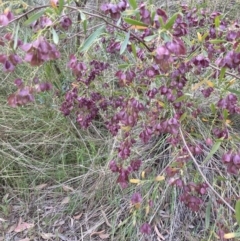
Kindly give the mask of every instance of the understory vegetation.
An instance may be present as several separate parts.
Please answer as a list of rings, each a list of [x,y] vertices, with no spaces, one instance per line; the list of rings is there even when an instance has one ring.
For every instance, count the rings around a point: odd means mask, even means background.
[[[148,240],[191,241],[240,240],[240,150],[240,85],[240,1],[234,1],[143,1],[132,0],[98,1],[63,0],[29,1],[11,1],[0,1],[0,63],[2,72],[0,84],[0,241],[61,240],[72,241],[79,240],[143,241]]]

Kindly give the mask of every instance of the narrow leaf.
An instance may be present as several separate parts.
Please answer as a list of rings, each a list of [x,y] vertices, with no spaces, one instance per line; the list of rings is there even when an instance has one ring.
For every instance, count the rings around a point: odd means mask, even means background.
[[[177,13],[173,14],[173,15],[168,21],[165,25],[164,28],[167,30],[172,28],[173,24],[174,24],[176,19],[179,14],[180,13]]]
[[[215,27],[216,28],[218,28],[220,25],[220,16],[217,16],[214,21]]]
[[[224,234],[224,238],[227,239],[237,238],[240,237],[240,233],[226,233],[228,234]]]
[[[126,49],[127,46],[129,41],[130,35],[130,31],[127,33],[126,34],[124,41],[121,45],[120,51],[120,55],[122,55]]]
[[[240,227],[240,200],[237,200],[235,207],[236,217],[237,222]]]
[[[116,24],[116,26],[120,26],[120,25],[122,22],[122,18],[120,17]]]
[[[58,8],[59,16],[62,12],[64,4],[64,0],[59,0],[59,6]]]
[[[202,37],[202,41],[206,40],[205,39],[209,34],[207,31]]]
[[[221,145],[222,142],[223,141],[220,140],[216,141],[216,142],[213,146],[211,150],[203,162],[204,163],[208,161],[209,159],[210,161],[210,159],[218,150]]]
[[[171,36],[168,36],[170,35],[165,32],[162,32],[160,36],[163,38],[164,42],[168,42],[172,40]]]
[[[140,21],[135,20],[130,18],[124,18],[124,21],[129,24],[139,26],[144,26],[144,27],[148,26],[148,25]]]
[[[29,25],[33,22],[37,20],[45,13],[45,10],[46,9],[42,10],[30,16],[29,19],[24,22],[24,24],[25,26]]]
[[[87,20],[84,20],[83,23],[83,27],[85,35],[87,32]]]
[[[165,180],[165,177],[160,175],[156,177],[155,180],[156,181],[161,181]]]
[[[151,35],[144,38],[144,41],[149,42],[147,41],[151,41],[156,38],[157,35],[155,34],[156,35]]]
[[[134,16],[138,13],[140,12],[137,10],[128,10],[130,9],[126,10],[123,12],[122,11],[122,15],[129,16]]]
[[[57,33],[54,28],[52,28],[53,42],[57,45],[59,42],[59,37]]]
[[[153,22],[156,15],[156,11],[152,11],[151,15],[151,19]]]
[[[118,69],[125,69],[129,67],[129,64],[120,64],[122,65],[118,65]]]
[[[83,12],[79,10],[79,11],[81,18],[82,21],[86,20],[86,16]]]
[[[18,38],[19,26],[19,22],[18,22],[15,32],[14,40],[14,44],[13,49],[16,50],[18,42]]]
[[[225,40],[219,39],[212,39],[208,41],[213,44],[217,44],[227,42]]]
[[[207,205],[205,217],[205,228],[206,230],[209,229],[210,224],[210,220],[211,208],[211,202],[209,201]]]
[[[228,111],[229,110],[225,109],[223,111],[223,116],[225,121],[226,121],[229,115]]]
[[[135,184],[137,184],[141,182],[141,180],[139,179],[130,179],[129,182]]]
[[[149,27],[143,26],[133,25],[128,29],[140,30],[144,30],[148,28]]]
[[[216,112],[216,107],[214,103],[211,103],[210,107],[213,114],[217,113]]]
[[[203,80],[195,84],[192,88],[192,90],[196,90],[204,84],[205,80]]]
[[[201,42],[202,42],[202,36],[198,31],[197,33],[198,41]]]
[[[133,54],[136,60],[137,57],[137,54],[135,45],[132,43],[131,46]]]
[[[235,89],[229,88],[228,91],[237,95],[240,97],[240,91],[239,91]]]
[[[187,116],[187,112],[185,112],[181,115],[180,120],[180,122],[184,120]]]
[[[135,9],[137,8],[137,4],[136,0],[129,0],[129,3],[132,8]]]
[[[210,87],[214,87],[214,83],[208,80],[205,81],[208,86]]]
[[[121,130],[126,131],[124,132],[129,132],[131,130],[131,126],[121,126]]]
[[[104,31],[105,30],[105,26],[103,26],[99,28],[89,36],[83,44],[80,49],[80,53],[81,52],[87,51],[96,40]]]
[[[185,95],[183,95],[181,96],[174,101],[174,103],[177,103],[182,101],[186,99],[187,96]]]
[[[219,75],[220,82],[222,80],[224,76],[226,71],[226,67],[223,67],[220,72],[220,77]]]
[[[159,18],[160,26],[163,27],[164,26],[164,22],[161,16],[159,16]]]
[[[165,105],[165,103],[161,101],[158,100],[157,102],[159,106],[164,107]]]

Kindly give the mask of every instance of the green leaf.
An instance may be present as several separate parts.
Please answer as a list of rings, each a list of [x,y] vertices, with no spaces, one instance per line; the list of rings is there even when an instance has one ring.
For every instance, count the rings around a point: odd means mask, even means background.
[[[229,88],[228,91],[237,95],[240,97],[240,91],[237,91],[239,90]]]
[[[151,35],[144,38],[144,41],[149,42],[147,41],[151,41],[156,38],[157,35],[155,34],[153,35]]]
[[[133,54],[135,58],[136,60],[137,58],[137,53],[135,45],[132,43],[131,46]]]
[[[121,45],[120,51],[120,55],[122,55],[126,49],[127,46],[129,41],[130,35],[130,31],[127,33],[126,33],[124,41]]]
[[[64,0],[59,0],[59,6],[58,8],[59,16],[62,12],[64,4]]]
[[[81,20],[84,21],[86,20],[86,16],[80,9],[79,11],[81,18]]]
[[[154,10],[151,14],[151,19],[153,22],[156,14],[156,13]]]
[[[187,112],[185,112],[181,115],[180,120],[181,123],[187,116]]]
[[[216,112],[216,107],[214,103],[211,103],[210,106],[212,113],[215,114]]]
[[[185,95],[183,95],[181,96],[174,101],[174,103],[180,102],[185,99],[186,99],[187,96]]]
[[[240,227],[240,200],[237,200],[235,207],[236,217],[237,222]]]
[[[220,75],[219,78],[221,82],[224,76],[226,71],[226,67],[223,67],[220,72]]]
[[[211,150],[203,162],[204,163],[211,159],[212,156],[217,152],[220,147],[222,143],[222,140],[217,140],[215,144],[213,146]]]
[[[223,115],[225,122],[227,119],[229,114],[227,109],[224,109],[223,111]]]
[[[129,0],[129,3],[132,8],[135,9],[137,8],[137,4],[136,0]]]
[[[122,21],[122,18],[120,17],[116,24],[116,26],[120,26]]]
[[[84,20],[83,23],[83,27],[85,35],[87,32],[87,20]]]
[[[16,50],[18,42],[18,38],[19,26],[19,21],[18,23],[15,31],[14,42],[13,49]]]
[[[29,19],[24,22],[24,24],[25,26],[29,25],[33,22],[37,20],[45,13],[45,10],[46,9],[42,10],[30,16]]]
[[[210,224],[210,220],[211,208],[211,201],[209,201],[207,205],[205,217],[205,228],[206,230],[209,229]]]
[[[226,182],[228,179],[226,177],[220,176],[216,176],[216,181],[222,181]]]
[[[52,8],[46,8],[45,10],[45,14],[55,14],[56,10],[54,7],[54,9]]]
[[[96,40],[104,31],[105,29],[105,25],[99,28],[89,36],[86,40],[82,45],[80,48],[80,52],[82,52],[87,51]]]
[[[130,64],[120,64],[122,65],[118,65],[118,69],[125,69],[130,66],[128,65]]]
[[[202,41],[206,40],[205,39],[209,34],[207,31],[202,37]]]
[[[214,21],[215,27],[216,28],[218,28],[220,25],[220,16],[217,16]]]
[[[161,16],[159,16],[159,19],[158,17],[160,24],[161,25],[159,26],[164,27],[164,22]]]
[[[140,21],[135,20],[130,18],[124,18],[124,21],[129,24],[139,26],[147,27],[148,25]]]
[[[171,36],[168,36],[170,35],[165,32],[162,32],[160,36],[162,36],[160,37],[164,39],[164,42],[168,42],[172,40]]]
[[[180,13],[177,13],[173,14],[173,15],[167,22],[164,27],[164,29],[166,29],[167,30],[172,28],[173,24],[174,24],[176,19],[179,14]]]
[[[59,42],[59,37],[57,33],[54,28],[52,28],[53,42],[57,45]]]
[[[139,10],[128,10],[130,9],[123,11],[125,12],[120,13],[125,16],[135,16],[138,12],[139,14]]]
[[[219,39],[212,39],[208,41],[213,44],[217,44],[227,42],[225,40]]]

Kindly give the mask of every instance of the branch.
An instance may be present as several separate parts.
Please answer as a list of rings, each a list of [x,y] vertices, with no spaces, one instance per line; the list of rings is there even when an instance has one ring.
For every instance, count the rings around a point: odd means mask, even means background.
[[[25,16],[26,16],[30,13],[35,11],[36,10],[44,8],[51,6],[52,5],[44,5],[42,6],[36,7],[32,9],[27,12],[26,12],[19,16],[15,18],[8,22],[8,24],[12,23],[20,19]],[[0,29],[7,27],[5,26],[1,26]]]
[[[187,144],[185,139],[181,128],[179,128],[181,137],[184,144],[187,150],[195,165],[200,174],[209,187],[213,192],[233,213],[235,213],[235,209],[226,201],[224,199],[213,187],[209,182],[203,173],[197,161],[194,157]]]
[[[78,32],[75,34],[66,38],[67,39],[69,40],[77,36],[82,36],[80,35],[84,33],[84,29],[83,31]],[[93,26],[94,27],[88,28],[88,30],[92,30],[100,27],[104,25],[104,23],[101,23],[101,24]]]
[[[240,80],[240,76],[238,76],[234,74],[227,71],[224,73],[228,74],[228,75]],[[216,70],[221,71],[221,69],[211,64],[209,64],[209,66]]]
[[[84,14],[94,17],[98,18],[104,21],[106,24],[111,26],[122,31],[127,32],[127,30],[121,27],[109,22],[103,17],[97,14],[90,13],[88,12],[82,11]],[[134,34],[130,32],[130,35],[136,39],[140,43],[142,43],[149,52],[152,52],[152,50],[148,47],[144,41]],[[75,10],[77,10],[78,12],[78,8],[71,6],[65,6],[63,7],[69,8]]]
[[[125,29],[121,27],[107,21],[103,16],[96,14],[83,11],[81,11],[85,14],[89,16],[95,17],[100,19],[104,21],[106,24],[111,26],[122,31],[127,32],[127,29]],[[44,5],[42,6],[36,7],[21,15],[15,18],[7,23],[9,24],[18,20],[32,12],[36,10],[44,8],[51,7],[51,5]],[[147,46],[145,42],[133,33],[130,32],[130,35],[136,39],[139,43],[142,43],[149,52],[152,52],[152,50]],[[63,7],[78,11],[79,11],[79,8],[77,7],[64,5]],[[0,29],[3,28],[5,28],[5,26],[1,26]]]

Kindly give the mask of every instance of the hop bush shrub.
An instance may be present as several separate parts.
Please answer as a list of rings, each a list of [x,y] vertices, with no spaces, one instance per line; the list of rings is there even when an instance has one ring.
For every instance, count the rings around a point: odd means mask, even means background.
[[[204,197],[208,194],[209,184],[205,182],[197,183],[193,180],[187,183],[180,173],[190,162],[209,151],[208,147],[213,148],[208,155],[209,160],[222,144],[228,147],[222,155],[223,168],[231,175],[239,175],[240,157],[237,150],[238,144],[231,145],[232,142],[236,143],[235,134],[230,124],[230,115],[240,114],[238,84],[240,69],[240,26],[237,21],[231,22],[223,18],[220,12],[210,12],[206,9],[190,8],[186,5],[180,6],[179,12],[169,16],[164,9],[153,7],[145,3],[123,0],[116,3],[106,3],[101,6],[101,13],[89,12],[73,5],[72,1],[50,1],[50,5],[36,7],[20,15],[14,16],[14,6],[0,15],[1,28],[13,30],[0,38],[2,49],[0,60],[4,72],[13,72],[25,65],[29,65],[33,68],[43,68],[50,62],[57,63],[63,56],[66,68],[61,74],[68,72],[72,79],[71,87],[64,94],[64,100],[59,108],[63,115],[73,117],[81,128],[88,128],[98,120],[114,138],[118,138],[118,143],[115,150],[116,154],[109,163],[110,170],[117,175],[116,179],[122,188],[127,188],[130,183],[141,183],[144,179],[142,166],[146,160],[136,156],[132,149],[141,141],[146,146],[152,139],[165,135],[167,143],[178,156],[165,170],[165,178],[171,184],[183,191],[179,199],[192,211],[199,211],[204,204]],[[18,78],[14,82],[17,90],[8,97],[8,104],[13,107],[26,105],[34,101],[34,96],[41,92],[55,89],[51,80],[45,81],[25,80]],[[63,45],[68,45],[68,35],[76,36],[81,33],[70,31],[76,24],[80,24],[88,36],[76,52],[69,53],[68,60],[63,50]],[[205,124],[209,126],[209,136],[205,137],[193,131],[195,120],[206,120]],[[18,31],[13,31],[14,25],[18,30],[20,21],[26,17],[24,26],[31,34],[32,41],[26,41]],[[132,195],[131,201],[135,208],[143,205],[143,195],[138,192]],[[151,226],[144,222],[140,228],[142,233],[151,234]],[[98,29],[91,25],[92,18],[103,24]],[[74,15],[81,15],[81,23],[75,23]],[[92,51],[92,57],[89,61],[83,56]],[[142,173],[142,180],[133,178],[138,172]],[[119,61],[117,66],[109,60],[113,57]],[[197,143],[191,141],[194,134],[198,134]],[[164,179],[157,176],[155,181]]]

